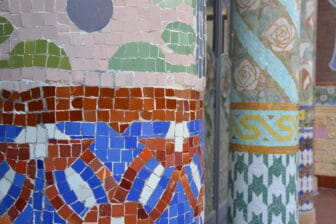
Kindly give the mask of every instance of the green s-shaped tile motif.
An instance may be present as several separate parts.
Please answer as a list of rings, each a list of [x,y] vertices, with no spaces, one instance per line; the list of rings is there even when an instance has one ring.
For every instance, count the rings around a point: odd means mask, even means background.
[[[120,47],[112,57],[109,62],[109,69],[114,70],[127,71],[150,72],[173,73],[185,73],[196,74],[196,66],[193,64],[188,66],[180,65],[176,65],[166,62],[164,53],[160,48],[155,45],[149,43],[143,42],[130,42]]]
[[[59,47],[54,43],[46,40],[34,40],[30,41],[26,41],[18,43],[11,52],[8,60],[0,60],[0,68],[11,68],[34,67],[43,67],[56,68],[68,70],[71,70],[71,66],[68,57],[63,49]]]
[[[0,17],[0,44],[1,44],[7,40],[10,36],[14,29],[12,25],[6,18],[2,17]]]
[[[193,53],[195,46],[196,35],[193,29],[190,25],[187,24],[182,22],[177,21],[175,22],[169,23],[166,27],[161,36],[164,41],[170,49],[171,49],[176,53],[184,55],[187,55]]]

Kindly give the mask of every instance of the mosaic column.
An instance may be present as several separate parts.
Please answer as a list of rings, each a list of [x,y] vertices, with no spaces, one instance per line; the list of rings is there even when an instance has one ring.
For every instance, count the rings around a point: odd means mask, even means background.
[[[230,139],[229,206],[228,217],[229,223],[240,224],[269,224],[280,223],[293,224],[298,223],[297,198],[297,160],[296,155],[298,147],[298,106],[299,98],[298,93],[299,61],[300,1],[292,0],[274,0],[262,1],[256,0],[250,1],[238,0],[233,2],[232,17],[234,35],[232,40],[233,86],[231,90]]]
[[[61,1],[19,0],[5,0],[0,3],[0,223],[97,223],[134,224],[203,223],[204,186],[203,181],[204,166],[203,157],[204,141],[203,134],[204,46],[204,1],[180,0],[123,1],[101,0],[65,0]]]
[[[299,96],[300,104],[299,111],[300,109],[299,126],[299,150],[298,155],[299,177],[298,189],[299,195],[299,210],[300,214],[299,221],[303,224],[316,223],[315,216],[315,212],[313,203],[314,187],[315,189],[314,174],[313,133],[314,95],[315,71],[316,47],[315,48],[316,34],[316,24],[317,4],[317,0],[303,0],[301,3],[301,32],[300,39],[301,37],[300,50],[300,62],[301,66],[300,70],[300,83]]]

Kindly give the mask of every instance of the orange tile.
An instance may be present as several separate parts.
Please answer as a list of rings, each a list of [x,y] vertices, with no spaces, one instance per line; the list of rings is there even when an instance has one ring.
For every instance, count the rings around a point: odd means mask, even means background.
[[[10,101],[5,101],[4,103],[4,107],[3,107],[5,112],[13,111],[14,107],[14,103]]]
[[[58,195],[58,192],[55,186],[52,186],[48,188],[45,190],[46,195],[48,196],[49,200],[52,200],[54,198]]]
[[[154,209],[149,215],[152,219],[152,220],[156,220],[161,214],[160,213],[158,210]]]
[[[56,112],[56,121],[69,121],[70,119],[70,112],[68,111],[59,111],[61,112]]]
[[[177,101],[174,99],[166,99],[166,103],[167,109],[176,109],[176,105]]]
[[[27,168],[27,163],[24,161],[18,161],[16,165],[16,169],[15,169],[17,173],[24,174],[26,174]]]
[[[15,91],[16,92],[12,92],[9,98],[10,99],[14,100],[18,100],[20,98],[20,94],[19,93]]]
[[[58,210],[60,208],[63,206],[64,202],[58,195],[56,196],[50,201],[54,208]]]
[[[138,171],[143,167],[144,163],[141,159],[135,159],[131,164],[130,166],[133,170]]]
[[[81,110],[78,110],[74,111],[70,111],[70,117],[69,121],[82,121],[83,119],[83,114]]]
[[[165,96],[164,93],[165,95],[165,90],[162,88],[155,88],[154,90],[154,94],[155,98],[161,97],[160,98]]]
[[[155,107],[157,110],[160,109],[165,109],[166,107],[165,103],[165,99],[163,98],[156,98],[155,101]]]
[[[120,188],[116,190],[115,195],[115,199],[119,201],[120,202],[124,202],[127,195],[127,192],[124,190]]]
[[[47,171],[51,171],[54,170],[54,163],[53,158],[45,158],[45,166]]]
[[[99,88],[95,86],[96,87],[91,86],[87,86],[83,88],[85,89],[84,90],[85,96],[93,96],[97,97],[99,94]]]
[[[165,89],[165,94],[166,98],[168,96],[174,96],[175,94],[175,93],[174,89]]]
[[[81,97],[80,97],[73,99],[71,102],[71,104],[73,107],[78,109],[83,108],[83,98]]]
[[[160,121],[166,120],[166,110],[155,110],[153,114],[153,120],[162,120]]]
[[[98,218],[98,212],[95,210],[91,209],[87,214],[85,218],[85,222],[92,222],[96,223]]]
[[[92,160],[89,165],[90,165],[91,169],[95,172],[99,170],[102,166],[103,168],[103,166],[100,161],[96,158]]]
[[[123,121],[127,122],[131,122],[134,121],[139,120],[139,112],[137,111],[129,111],[125,112],[125,120]]]
[[[46,124],[49,123],[55,123],[55,113],[53,112],[44,112],[46,113],[42,113],[42,123]]]
[[[131,88],[130,91],[130,96],[135,97],[142,97],[142,92],[141,88]]]
[[[146,110],[153,110],[154,108],[154,99],[143,99],[143,109]]]
[[[105,97],[103,98],[99,98],[98,101],[98,108],[103,109],[112,109],[113,107],[113,100],[114,99]]]
[[[130,105],[129,109],[132,110],[142,110],[143,108],[143,100],[140,98],[131,98],[130,101]]]
[[[71,86],[70,89],[70,95],[73,96],[83,96],[84,94],[84,87],[82,86]]]
[[[56,170],[62,170],[66,168],[67,166],[67,159],[65,158],[55,158],[54,161],[54,166]]]
[[[106,224],[111,223],[111,221],[110,217],[99,217],[98,224]]]
[[[115,96],[118,97],[129,97],[130,95],[130,89],[128,88],[120,88],[115,91]]]
[[[79,224],[83,223],[83,221],[77,214],[73,213],[68,219],[67,221],[72,224]]]
[[[98,119],[99,121],[110,122],[110,111],[108,110],[98,110],[97,113]]]
[[[140,154],[141,159],[145,162],[147,162],[151,157],[152,159],[152,154],[149,150],[145,149],[146,150],[143,150]]]
[[[97,120],[97,115],[96,111],[92,110],[94,111],[84,111],[84,121],[91,122],[96,122]]]
[[[99,205],[99,216],[111,216],[112,214],[111,209],[112,209],[110,204],[103,204]]]
[[[99,170],[96,174],[99,179],[100,181],[101,179],[101,181],[105,179],[106,175],[105,174],[105,169],[100,169],[102,170]]]
[[[40,98],[41,96],[41,94],[40,87],[37,87],[33,88],[29,91],[31,91],[31,95],[33,99]]]
[[[129,167],[126,171],[124,175],[124,178],[132,182],[137,174],[137,172],[131,168]]]
[[[119,204],[117,205],[112,205],[112,217],[123,217],[124,215],[124,206],[123,204]]]
[[[70,96],[70,87],[62,87],[58,86],[57,88],[56,86],[56,96],[58,97],[69,98]]]
[[[90,163],[94,158],[95,160],[95,155],[89,150],[87,150],[82,154],[81,159],[87,163]]]
[[[146,120],[153,120],[153,112],[146,111],[142,111],[140,114],[141,117]]]
[[[167,205],[163,200],[159,200],[159,201],[156,206],[155,208],[160,212],[163,212],[164,210],[167,206]]]
[[[100,88],[100,97],[106,97],[110,98],[114,97],[114,91],[115,93],[114,89],[110,88]]]
[[[130,104],[129,99],[130,98],[123,98],[117,97],[119,98],[115,98],[114,108],[117,109],[125,109],[123,110],[129,109]]]
[[[27,91],[21,92],[20,95],[22,101],[26,101],[31,100],[31,95],[29,90]]]
[[[42,100],[38,100],[36,101],[32,101],[28,103],[28,107],[29,111],[42,111],[43,109],[43,104]]]
[[[125,113],[126,112],[122,111],[111,110],[110,113],[110,117],[111,121],[116,121],[121,122],[119,121],[124,121],[125,117]]]
[[[138,219],[137,224],[151,224],[151,222],[147,219],[145,220],[139,220]]]
[[[43,91],[43,95],[44,97],[48,97],[55,96],[56,92],[56,87],[54,86],[46,86],[42,87]]]
[[[0,223],[5,224],[12,224],[13,222],[10,218],[8,214],[4,214],[4,215],[0,217]]]
[[[64,205],[57,211],[59,215],[65,219],[69,218],[70,216],[74,214],[74,213],[66,204],[62,204]]]
[[[143,96],[145,97],[149,97],[153,98],[154,96],[154,88],[150,87],[146,87],[144,88],[143,89]]]
[[[14,123],[15,124],[21,126],[26,126],[26,115],[20,114],[15,114]]]
[[[129,126],[131,124],[127,123],[123,123],[125,124],[119,124],[119,128],[118,131],[119,129],[118,133],[120,133],[120,134],[124,132]]]
[[[126,215],[125,218],[125,224],[133,224],[137,223],[137,220],[135,215]]]
[[[55,105],[55,100],[56,102],[55,97],[47,97],[49,98],[45,98],[46,104],[48,110],[55,110],[56,106]]]
[[[175,121],[175,111],[167,110],[166,111],[166,119],[170,121]]]
[[[97,99],[93,98],[89,98],[85,97],[87,98],[83,98],[83,108],[86,110],[96,110],[97,108]]]

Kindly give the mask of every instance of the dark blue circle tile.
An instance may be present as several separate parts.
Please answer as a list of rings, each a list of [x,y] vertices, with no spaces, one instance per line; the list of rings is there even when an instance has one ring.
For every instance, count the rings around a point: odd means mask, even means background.
[[[98,31],[105,27],[111,19],[113,12],[113,5],[112,0],[67,0],[67,10],[69,18],[75,23],[78,28],[87,32],[93,32]]]

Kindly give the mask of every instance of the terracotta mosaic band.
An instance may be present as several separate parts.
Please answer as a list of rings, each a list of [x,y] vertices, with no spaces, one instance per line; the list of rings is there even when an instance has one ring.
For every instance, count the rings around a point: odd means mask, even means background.
[[[298,106],[297,104],[287,103],[272,103],[254,102],[241,102],[237,103],[231,103],[230,105],[230,109],[237,110],[287,110],[289,111],[294,110],[298,110]]]
[[[230,149],[234,151],[241,152],[251,153],[262,154],[292,154],[297,152],[298,151],[298,147],[296,146],[290,146],[284,147],[286,146],[281,147],[277,146],[276,147],[266,146],[258,146],[244,145],[234,144],[230,144]]]
[[[101,121],[110,123],[111,127],[120,132],[126,129],[131,122],[141,120],[175,121],[178,122],[202,119],[203,115],[203,102],[201,99],[202,93],[194,90],[183,90],[145,87],[143,88],[122,88],[116,89],[110,88],[88,87],[79,86],[61,87],[44,86],[31,89],[20,93],[3,90],[0,99],[0,123],[24,126],[34,126],[41,123],[52,123],[64,121],[83,121],[92,122]]]

